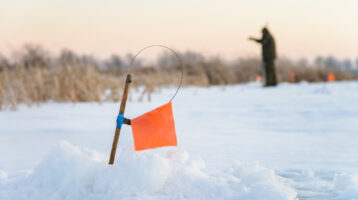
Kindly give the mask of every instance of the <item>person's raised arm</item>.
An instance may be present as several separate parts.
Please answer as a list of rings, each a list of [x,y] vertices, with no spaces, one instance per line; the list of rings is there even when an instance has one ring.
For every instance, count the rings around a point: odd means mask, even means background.
[[[264,42],[263,41],[262,39],[257,39],[253,37],[250,37],[247,39],[260,43]]]

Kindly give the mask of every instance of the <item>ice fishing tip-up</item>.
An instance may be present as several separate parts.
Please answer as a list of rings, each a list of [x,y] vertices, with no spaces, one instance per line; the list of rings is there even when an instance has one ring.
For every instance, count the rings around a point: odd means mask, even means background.
[[[128,119],[124,118],[124,114],[127,100],[129,91],[129,88],[132,81],[132,77],[131,74],[127,74],[126,80],[125,82],[125,86],[123,94],[120,108],[118,117],[117,118],[117,125],[115,130],[115,134],[113,142],[110,156],[109,163],[111,165],[114,163],[116,151],[120,133],[122,123],[123,124],[131,125],[131,123],[130,119]]]

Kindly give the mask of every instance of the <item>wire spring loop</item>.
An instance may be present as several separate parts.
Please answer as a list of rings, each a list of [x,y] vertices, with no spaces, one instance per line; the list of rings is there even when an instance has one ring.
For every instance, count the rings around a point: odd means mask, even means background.
[[[139,54],[143,52],[145,50],[154,47],[159,47],[164,48],[170,51],[175,55],[178,60],[180,64],[181,76],[180,82],[177,89],[174,94],[171,98],[169,102],[171,102],[176,96],[182,85],[183,77],[184,74],[183,69],[183,64],[182,60],[178,54],[172,49],[166,46],[162,45],[150,45],[145,47],[139,51],[137,53],[133,58],[129,66],[129,73],[133,72],[132,71],[132,65],[134,64],[135,60]]]

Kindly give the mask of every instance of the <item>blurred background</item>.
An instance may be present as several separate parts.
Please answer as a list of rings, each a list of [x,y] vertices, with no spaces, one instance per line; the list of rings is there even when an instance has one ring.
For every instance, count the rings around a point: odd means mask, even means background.
[[[137,0],[133,1],[55,0],[51,1],[39,0],[0,0],[0,109],[15,109],[20,102],[30,105],[51,100],[60,102],[109,101],[118,101],[123,83],[123,76],[128,70],[129,64],[136,52],[148,45],[163,44],[176,50],[184,62],[184,86],[199,86],[222,85],[254,81],[260,81],[262,74],[261,47],[247,40],[249,36],[261,37],[261,28],[267,26],[275,38],[278,57],[276,61],[276,71],[279,82],[295,82],[306,81],[311,82],[326,81],[329,74],[335,74],[335,80],[350,80],[358,78],[358,14],[356,10],[358,2],[353,0],[344,0],[340,1],[328,0],[311,1],[275,0],[271,1],[259,0],[231,0],[221,1],[195,0],[169,1],[161,0],[147,1]],[[159,48],[152,48],[140,54],[133,67],[134,87],[142,86],[146,88],[143,97],[150,99],[150,94],[158,87],[177,85],[180,77],[180,65],[176,57],[169,52]]]

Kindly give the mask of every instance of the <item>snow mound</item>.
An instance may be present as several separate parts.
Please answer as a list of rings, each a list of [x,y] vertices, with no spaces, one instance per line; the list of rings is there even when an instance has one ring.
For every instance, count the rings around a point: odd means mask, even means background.
[[[5,172],[1,172],[0,180],[0,199],[25,199],[34,200],[81,199],[92,200],[99,199],[103,200],[110,199],[233,199],[246,200],[265,199],[286,200],[297,198],[297,193],[291,188],[286,185],[282,177],[277,176],[273,170],[263,167],[258,164],[236,164],[226,171],[212,174],[205,171],[205,162],[200,159],[192,159],[187,152],[181,150],[169,151],[165,157],[151,152],[135,152],[130,148],[118,150],[116,164],[110,167],[107,163],[108,157],[87,149],[81,149],[66,142],[61,142],[59,146],[55,149],[30,173],[12,180]]]
[[[342,173],[340,174],[336,174],[334,178],[334,185],[339,194],[335,199],[343,200],[348,199],[358,199],[358,174],[352,174]]]

